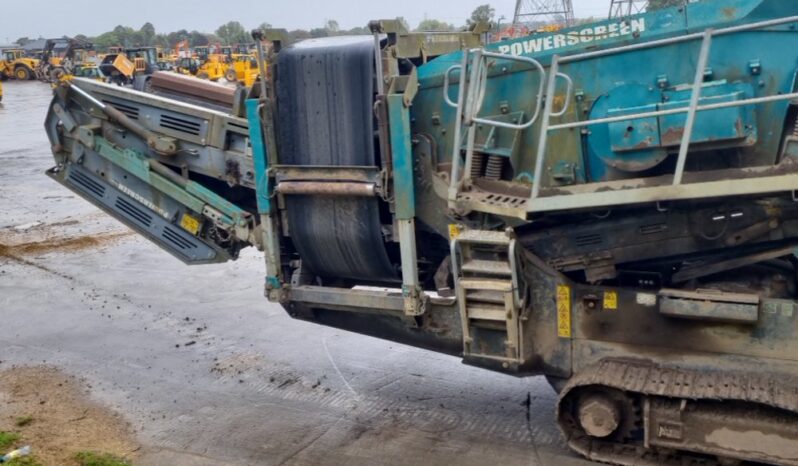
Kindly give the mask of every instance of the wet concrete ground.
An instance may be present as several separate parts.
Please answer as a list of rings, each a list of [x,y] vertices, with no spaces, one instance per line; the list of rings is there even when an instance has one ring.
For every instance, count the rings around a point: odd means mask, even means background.
[[[88,380],[94,399],[121,413],[135,427],[142,450],[141,465],[487,465],[588,465],[567,452],[553,421],[555,395],[542,378],[517,379],[465,366],[458,359],[293,320],[262,296],[263,265],[258,251],[245,251],[237,263],[189,268],[125,229],[44,175],[53,162],[42,126],[50,93],[44,84],[5,82],[5,97],[0,107],[0,242],[8,254],[0,259],[0,366],[50,364]]]

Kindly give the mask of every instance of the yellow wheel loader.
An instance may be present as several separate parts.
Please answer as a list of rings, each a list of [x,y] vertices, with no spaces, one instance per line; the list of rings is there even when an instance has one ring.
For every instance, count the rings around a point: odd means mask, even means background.
[[[233,54],[231,57],[231,64],[225,74],[225,79],[229,82],[239,82],[247,87],[251,87],[255,82],[259,75],[258,67],[256,58],[254,56],[247,54]]]
[[[33,79],[35,76],[35,71],[39,64],[39,60],[33,58],[25,57],[23,49],[8,49],[4,51],[0,60],[0,75],[4,79],[13,78],[22,81]]]

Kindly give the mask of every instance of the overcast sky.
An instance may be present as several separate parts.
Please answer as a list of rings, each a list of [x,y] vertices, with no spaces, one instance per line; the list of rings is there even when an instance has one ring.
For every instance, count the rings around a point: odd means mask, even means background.
[[[13,41],[20,37],[57,37],[65,35],[73,36],[79,34],[96,35],[109,30],[119,24],[136,28],[149,21],[154,24],[158,32],[168,32],[183,29],[212,32],[221,24],[231,20],[239,20],[248,30],[264,22],[288,29],[322,27],[326,20],[335,19],[343,29],[366,25],[369,20],[404,16],[412,26],[427,17],[461,25],[475,7],[488,1],[483,0],[282,0],[124,0],[116,2],[112,0],[0,0],[0,42]],[[573,0],[577,17],[598,16],[608,14],[610,0]],[[498,16],[504,15],[508,20],[512,18],[515,0],[489,0],[496,10]]]

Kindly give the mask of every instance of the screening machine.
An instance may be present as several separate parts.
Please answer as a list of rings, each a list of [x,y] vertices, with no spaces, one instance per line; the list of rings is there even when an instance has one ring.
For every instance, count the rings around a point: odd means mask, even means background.
[[[253,245],[263,251],[266,264],[265,293],[293,317],[460,356],[466,363],[517,376],[545,375],[559,394],[557,420],[571,449],[592,460],[623,465],[756,463],[798,465],[798,86],[798,3],[779,0],[707,0],[674,8],[486,45],[480,26],[461,33],[408,33],[398,21],[372,21],[373,36],[322,38],[290,44],[276,31],[255,31],[255,37],[272,41],[268,57],[260,62],[262,79],[230,112],[80,79],[58,87],[45,124],[57,163],[47,174],[190,265],[234,260],[242,248]]]

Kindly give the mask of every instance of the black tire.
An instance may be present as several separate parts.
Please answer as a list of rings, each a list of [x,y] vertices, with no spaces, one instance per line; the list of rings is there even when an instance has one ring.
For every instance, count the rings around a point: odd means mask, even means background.
[[[208,73],[206,72],[200,72],[195,76],[200,79],[209,80],[210,77]]]
[[[225,79],[229,82],[236,82],[238,81],[237,74],[235,70],[231,68],[226,71],[225,75]]]
[[[26,81],[32,79],[32,72],[26,66],[20,66],[15,69],[14,74],[15,78],[20,81]]]
[[[54,68],[50,73],[49,75],[52,82],[58,82],[66,75],[66,71],[62,68],[58,67],[59,68]]]

